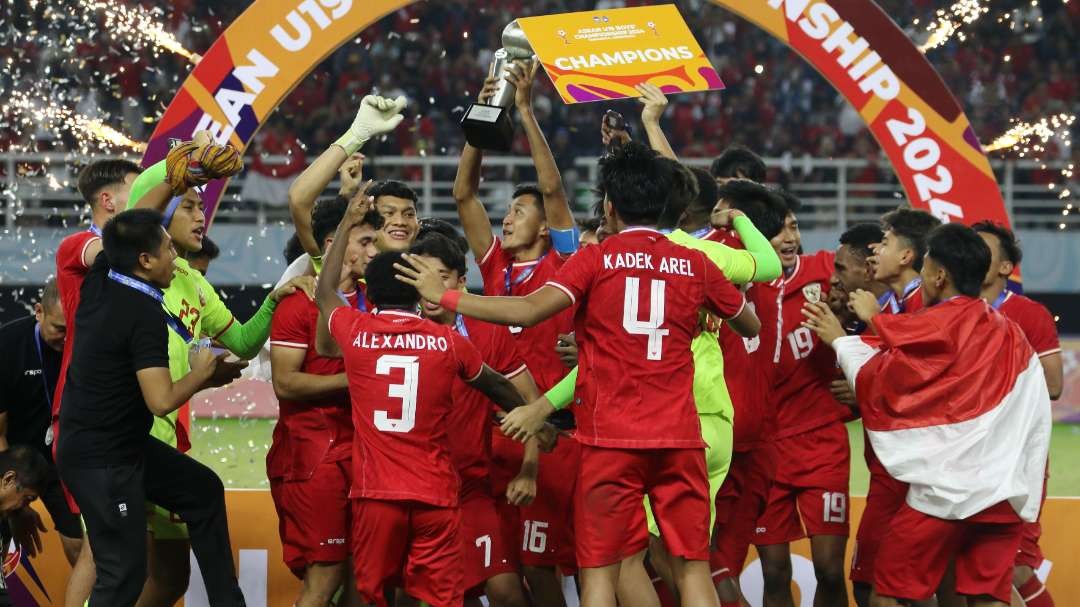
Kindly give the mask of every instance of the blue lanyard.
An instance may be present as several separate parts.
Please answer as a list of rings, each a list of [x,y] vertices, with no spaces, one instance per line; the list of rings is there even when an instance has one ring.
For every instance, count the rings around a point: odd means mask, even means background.
[[[166,314],[166,324],[186,343],[190,343],[193,339],[192,335],[176,316],[164,308],[163,295],[162,291],[146,283],[136,279],[119,273],[113,270],[109,270],[108,274],[108,278],[123,285],[138,291],[154,299],[161,305],[163,310]]]
[[[513,263],[509,264],[505,271],[505,290],[504,295],[509,296],[512,294],[512,287],[516,286],[529,279],[535,270],[543,261],[550,251],[548,251],[539,257],[534,265],[523,271],[516,279],[512,281]]]
[[[469,334],[467,327],[464,321],[464,317],[460,314],[457,314],[455,320],[455,330],[462,336],[468,338]]]
[[[93,224],[91,224],[87,231],[92,233],[99,237],[102,237],[102,229],[97,226]]]
[[[38,357],[41,368],[41,374],[44,390],[50,411],[52,411],[52,395],[47,381],[45,365],[43,357],[42,342],[41,338],[40,323],[35,323],[35,343]]]
[[[991,305],[993,309],[998,310],[1007,298],[1009,293],[1008,289],[1003,289],[999,295]]]
[[[356,309],[367,314],[368,310],[365,295],[358,287],[356,292],[357,296]]]
[[[903,311],[903,301],[921,286],[921,277],[916,277],[905,286],[903,293],[898,302],[894,292],[889,291],[886,301],[890,307],[892,313],[899,313]]]

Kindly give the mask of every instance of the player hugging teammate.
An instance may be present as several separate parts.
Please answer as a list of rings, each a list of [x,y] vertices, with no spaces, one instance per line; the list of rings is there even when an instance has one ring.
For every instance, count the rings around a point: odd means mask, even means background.
[[[683,606],[748,605],[738,582],[752,543],[762,564],[765,606],[793,605],[790,543],[808,536],[817,583],[814,605],[847,605],[845,554],[850,527],[848,420],[863,417],[871,484],[849,572],[858,605],[1053,603],[1034,571],[1040,563],[1038,513],[1044,490],[1050,402],[1061,390],[1061,357],[1053,322],[1043,307],[1006,287],[1022,253],[1012,231],[991,223],[943,226],[927,212],[904,207],[844,232],[835,250],[804,252],[794,195],[764,186],[766,165],[745,147],[726,150],[707,172],[680,164],[659,125],[667,100],[658,87],[640,85],[646,145],[632,140],[623,120],[604,120],[600,134],[608,152],[598,161],[600,204],[583,248],[556,163],[533,112],[531,92],[538,65],[524,60],[508,68],[537,180],[514,188],[496,237],[480,193],[482,152],[465,145],[453,190],[463,235],[448,223],[417,217],[418,195],[403,182],[363,182],[363,144],[400,124],[406,100],[365,96],[349,130],[295,180],[289,202],[303,256],[248,323],[237,323],[208,284],[183,258],[199,251],[206,226],[196,185],[240,169],[236,152],[201,135],[144,173],[131,164],[98,165],[83,179],[95,226],[66,240],[58,255],[60,296],[67,318],[78,318],[80,281],[94,266],[101,228],[125,205],[158,209],[153,217],[180,257],[160,279],[131,264],[171,319],[189,319],[159,336],[154,367],[167,365],[174,385],[213,371],[205,359],[193,370],[187,354],[193,342],[212,337],[241,358],[253,357],[269,337],[270,377],[281,408],[266,465],[286,564],[304,582],[295,605],[433,605],[561,606],[577,586],[585,606],[659,606],[652,571]],[[174,515],[147,507],[151,566],[144,594],[145,604],[171,604],[186,588],[188,531]],[[154,435],[184,450],[187,433],[179,396],[153,421]],[[960,421],[965,450],[951,450],[931,428]],[[482,296],[465,290],[469,251],[480,269]],[[966,471],[991,451],[997,484]],[[230,380],[242,365],[220,361],[207,386]],[[316,200],[336,174],[343,186],[336,199]],[[147,323],[158,323],[156,303],[143,305]],[[94,489],[83,484],[76,492],[95,505]],[[927,466],[927,451],[954,468]],[[990,403],[962,385],[985,387]],[[97,512],[89,530],[103,538]],[[162,492],[165,501],[200,512]],[[233,590],[225,575],[218,592]]]

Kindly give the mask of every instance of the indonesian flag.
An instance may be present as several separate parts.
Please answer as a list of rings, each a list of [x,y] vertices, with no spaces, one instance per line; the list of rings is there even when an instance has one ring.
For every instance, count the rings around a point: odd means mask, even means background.
[[[965,519],[1005,500],[1023,520],[1035,522],[1039,511],[1051,429],[1051,412],[1048,390],[1039,359],[1016,324],[997,313],[981,299],[957,297],[912,314],[892,315],[878,314],[872,321],[876,336],[846,336],[833,342],[842,369],[854,387],[872,447],[891,476],[910,485],[906,503],[920,512],[943,519]]]

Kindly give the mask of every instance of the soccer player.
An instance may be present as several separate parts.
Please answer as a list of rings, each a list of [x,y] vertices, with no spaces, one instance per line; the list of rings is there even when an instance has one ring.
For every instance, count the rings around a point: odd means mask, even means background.
[[[768,282],[780,276],[781,265],[769,242],[741,211],[725,211],[724,223],[739,242],[738,249],[746,242],[746,250],[737,250],[705,239],[713,230],[710,225],[710,215],[719,197],[716,181],[706,170],[687,168],[678,163],[659,123],[668,101],[662,91],[653,84],[638,85],[643,105],[641,117],[650,145],[657,153],[671,160],[666,208],[658,225],[675,243],[705,252],[731,282],[739,285],[755,282]],[[706,444],[706,463],[709,476],[710,534],[716,514],[716,497],[729,471],[733,438],[732,420],[735,415],[725,380],[729,370],[725,365],[719,333],[723,329],[720,321],[703,310],[702,332],[692,342],[694,357],[694,396]],[[620,573],[619,597],[622,603],[641,600],[654,590],[641,560],[644,554],[623,563]],[[650,508],[646,510],[650,531],[649,561],[673,593],[677,593],[668,563],[669,559]],[[748,203],[770,195],[763,187],[741,180],[755,190],[743,197]],[[630,140],[629,132],[612,131],[612,135],[624,142]],[[733,373],[748,373],[748,365],[729,369]],[[742,337],[737,335],[738,349],[743,349]]]
[[[557,165],[535,117],[532,105],[532,89],[539,62],[517,61],[508,68],[507,80],[516,87],[515,105],[526,135],[537,174],[537,184],[516,187],[502,222],[502,238],[493,237],[489,215],[478,196],[482,157],[482,151],[466,144],[458,168],[453,193],[464,234],[481,271],[484,293],[497,296],[526,295],[543,286],[577,248],[579,238]],[[537,500],[520,510],[523,539],[522,562],[530,586],[538,603],[557,607],[563,604],[562,588],[555,575],[555,567],[572,568],[574,540],[571,515],[572,488],[561,481],[576,476],[579,447],[571,437],[560,441],[553,452],[542,454]],[[540,389],[548,390],[565,375],[565,369],[555,351],[559,335],[572,332],[572,311],[568,310],[534,327],[510,327]],[[509,480],[519,469],[521,448],[500,435],[493,437],[496,475]],[[566,430],[573,426],[572,416],[564,413],[551,421]],[[482,102],[494,87],[489,78],[480,96]]]
[[[90,208],[91,224],[88,229],[65,237],[57,249],[56,258],[56,280],[64,317],[67,321],[67,331],[59,374],[52,400],[52,428],[45,442],[54,445],[59,432],[58,423],[60,407],[75,335],[75,315],[79,305],[83,278],[102,248],[101,231],[107,221],[125,208],[133,182],[141,172],[141,168],[133,162],[117,159],[96,161],[88,165],[80,172],[77,187],[84,201]],[[83,541],[80,553],[68,581],[65,597],[65,607],[81,607],[91,592],[95,575],[89,542]],[[65,489],[69,509],[77,515],[78,507]]]
[[[348,493],[351,482],[351,456],[353,433],[344,364],[340,358],[319,357],[315,347],[318,306],[301,291],[285,297],[275,310],[271,326],[270,351],[273,387],[279,400],[280,413],[267,459],[267,472],[278,517],[285,564],[304,582],[296,603],[298,607],[328,606],[347,576],[349,521]],[[378,213],[370,212],[348,232],[344,266],[337,285],[351,306],[364,310],[368,305],[359,282],[369,261],[378,253],[374,243],[383,220]],[[310,225],[315,237],[323,241],[325,252],[333,242],[333,235],[348,209],[348,201],[340,197],[317,203]]]
[[[579,393],[583,401],[578,413],[578,439],[582,446],[581,465],[577,479],[574,510],[578,563],[582,568],[583,606],[614,605],[621,560],[645,549],[649,536],[641,501],[648,494],[672,562],[673,573],[684,605],[717,605],[708,569],[709,517],[708,483],[700,427],[692,396],[693,370],[690,342],[698,332],[698,308],[706,308],[751,336],[758,330],[757,320],[738,292],[703,254],[677,245],[654,229],[666,205],[662,161],[653,151],[631,142],[600,160],[600,179],[607,227],[616,233],[597,245],[580,250],[546,285],[524,297],[480,297],[445,289],[437,273],[416,257],[407,257],[410,267],[400,266],[398,279],[417,286],[424,298],[466,315],[502,324],[532,326],[578,303],[574,331],[580,347]],[[503,423],[504,430],[518,438],[532,434],[553,410],[542,398],[518,413],[510,413]]]
[[[159,193],[162,185],[175,194],[165,205],[161,220],[179,254],[174,263],[174,277],[164,292],[164,304],[167,310],[180,320],[169,332],[170,367],[174,381],[189,372],[188,351],[192,342],[205,336],[217,341],[242,361],[223,361],[217,366],[218,376],[215,381],[226,382],[236,378],[246,365],[245,360],[256,355],[269,336],[273,311],[281,299],[299,289],[313,294],[313,278],[299,277],[272,291],[254,315],[245,323],[238,323],[205,276],[190,267],[185,257],[201,248],[206,222],[201,197],[193,186],[211,175],[233,175],[243,167],[239,155],[232,148],[211,143],[205,132],[196,135],[196,140],[173,148],[166,159],[148,168],[133,184],[128,207],[152,206],[160,201]],[[148,543],[153,553],[150,563],[150,574],[143,599],[148,605],[169,605],[180,599],[186,590],[189,578],[188,533],[181,520],[159,507],[153,505],[149,510],[148,532],[153,539]],[[190,410],[185,406],[155,421],[151,432],[156,438],[185,452],[190,448]],[[189,169],[192,160],[199,160],[203,175],[192,175]]]
[[[871,606],[890,607],[931,599],[949,565],[955,560],[956,591],[974,607],[1009,606],[1012,587],[1013,564],[1022,534],[1022,522],[1036,521],[1042,496],[1051,425],[1048,391],[1040,361],[1018,326],[993,311],[978,295],[990,265],[990,247],[970,228],[953,222],[933,229],[926,238],[926,254],[921,271],[925,309],[914,314],[874,316],[871,321],[874,337],[847,336],[824,304],[807,305],[807,325],[836,350],[843,371],[855,389],[866,428],[884,467],[907,487],[904,502],[891,519],[875,565]]]
[[[927,246],[926,239],[930,230],[940,224],[939,220],[926,211],[903,208],[885,214],[881,219],[882,241],[868,261],[874,268],[874,280],[886,284],[889,288],[888,296],[881,304],[873,292],[861,290],[849,292],[849,305],[863,323],[868,323],[872,317],[881,312],[889,314],[912,313],[923,308],[921,270]],[[853,583],[853,595],[860,607],[866,607],[873,582],[876,557],[892,517],[902,505],[907,491],[907,486],[889,475],[880,462],[873,445],[864,430],[864,456],[871,475],[866,504],[857,533],[856,548],[852,561],[850,577]]]
[[[350,390],[355,437],[352,456],[352,544],[357,588],[365,602],[385,605],[383,590],[389,579],[401,577],[405,592],[436,607],[460,606],[464,593],[460,538],[459,483],[448,447],[448,423],[453,407],[453,379],[459,376],[507,411],[523,402],[512,383],[485,365],[475,347],[449,327],[421,318],[415,311],[420,297],[415,289],[394,279],[394,268],[402,254],[390,251],[375,257],[366,267],[367,293],[372,312],[361,311],[344,303],[331,276],[340,276],[347,233],[361,221],[369,207],[366,200],[355,201],[337,230],[326,258],[317,294],[320,313],[316,347],[321,356],[343,355]]]
[[[228,531],[222,482],[210,469],[149,435],[153,420],[179,408],[199,389],[211,383],[220,358],[204,347],[192,356],[191,371],[175,382],[171,381],[168,332],[181,321],[162,307],[162,290],[172,281],[175,252],[157,211],[137,210],[116,215],[103,229],[104,254],[97,257],[83,281],[81,302],[74,320],[76,336],[64,395],[56,455],[60,475],[82,509],[98,575],[89,604],[127,606],[135,604],[147,576],[145,500],[179,513],[188,524],[210,600],[216,605],[244,605],[244,600],[237,584]]]
[[[982,286],[981,297],[1002,314],[1019,325],[1038,356],[1043,369],[1051,400],[1056,400],[1061,394],[1063,381],[1062,356],[1054,319],[1044,306],[1024,296],[1007,289],[1008,278],[1022,259],[1022,251],[1013,232],[1005,226],[987,221],[974,224],[973,228],[987,244],[991,253],[990,267]],[[1052,607],[1054,603],[1049,590],[1033,572],[1044,560],[1038,541],[1041,535],[1041,524],[1037,521],[1024,523],[1020,548],[1017,554],[1012,582],[1028,607]]]
[[[802,326],[802,305],[827,300],[835,255],[831,250],[811,255],[800,254],[801,238],[797,220],[797,200],[792,197],[782,231],[771,240],[784,268],[784,276],[768,285],[756,285],[758,299],[779,302],[779,333],[775,344],[762,345],[771,349],[775,365],[766,381],[772,387],[769,397],[775,408],[775,429],[771,438],[775,471],[765,507],[757,520],[753,541],[761,558],[767,606],[792,604],[790,542],[809,536],[817,586],[814,605],[840,605],[847,601],[844,577],[844,557],[849,523],[848,491],[850,450],[844,421],[851,416],[851,410],[837,401],[828,387],[836,375],[835,352],[822,344],[810,330]]]
[[[78,516],[70,510],[55,470],[51,447],[45,443],[51,426],[51,402],[58,379],[65,339],[66,324],[55,280],[49,279],[43,288],[40,301],[34,304],[34,315],[11,322],[0,328],[0,451],[5,451],[14,445],[27,445],[43,455],[54,473],[39,494],[59,535],[64,554],[70,564],[74,565],[80,550],[83,535]],[[36,534],[40,521],[36,513],[29,510],[7,515],[16,539],[22,540],[26,532]],[[37,546],[31,537],[29,543],[21,543],[23,550],[31,556],[36,556]]]
[[[518,574],[519,551],[517,526],[501,524],[495,499],[517,506],[527,504],[535,498],[539,451],[537,441],[530,441],[525,448],[521,469],[500,493],[495,493],[492,482],[491,421],[492,404],[483,394],[461,381],[454,381],[454,407],[450,419],[450,451],[461,479],[461,535],[466,594],[484,594],[494,607],[524,606],[528,604]],[[439,306],[437,302],[421,300],[421,312],[426,318],[451,327],[474,345],[487,365],[509,379],[526,401],[534,400],[539,394],[532,376],[519,354],[514,340],[507,328],[456,314]],[[465,290],[466,265],[465,248],[439,234],[431,233],[420,238],[410,251],[438,271],[448,289]]]

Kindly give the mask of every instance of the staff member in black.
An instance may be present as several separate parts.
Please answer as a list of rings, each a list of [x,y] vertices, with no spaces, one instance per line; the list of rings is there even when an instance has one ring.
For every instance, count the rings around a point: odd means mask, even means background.
[[[48,435],[51,418],[51,401],[57,382],[66,330],[66,324],[55,281],[50,279],[43,288],[41,300],[34,305],[34,315],[13,321],[0,328],[0,451],[7,451],[10,445],[26,445],[41,453],[52,467],[51,439]],[[65,555],[70,564],[74,564],[80,550],[83,533],[78,516],[72,513],[64,497],[57,475],[53,469],[50,480],[39,495],[59,534]],[[16,537],[22,543],[26,533],[32,533],[29,540],[22,547],[33,556],[40,547],[33,542],[39,522],[37,514],[28,511],[12,514],[9,519]]]
[[[245,605],[237,581],[228,530],[222,482],[213,471],[149,435],[153,415],[164,415],[180,407],[213,376],[218,360],[208,348],[193,353],[190,373],[174,383],[170,379],[166,331],[187,332],[162,306],[162,291],[171,281],[176,253],[156,211],[141,209],[118,213],[103,229],[103,248],[84,280],[75,321],[75,340],[61,408],[57,458],[59,473],[81,509],[98,574],[89,602],[90,607],[126,607],[135,604],[146,578],[146,500],[180,515],[187,525],[211,605],[225,607]]]

